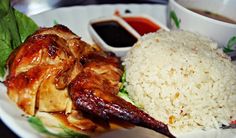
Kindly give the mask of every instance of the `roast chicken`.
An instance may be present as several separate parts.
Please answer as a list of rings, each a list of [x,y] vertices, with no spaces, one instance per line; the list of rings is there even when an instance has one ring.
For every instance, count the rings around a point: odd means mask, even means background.
[[[8,60],[7,65],[9,73],[4,83],[7,87],[9,97],[25,112],[30,115],[34,115],[38,113],[49,113],[53,114],[58,112],[63,113],[67,116],[67,121],[78,128],[85,130],[96,130],[97,124],[89,118],[93,117],[108,123],[110,120],[117,120],[148,128],[170,137],[174,137],[169,131],[167,126],[161,122],[157,121],[141,110],[117,96],[119,89],[119,84],[123,71],[120,59],[112,53],[103,51],[97,46],[90,45],[83,41],[66,27],[61,25],[57,25],[50,28],[42,28],[37,31],[31,36],[11,54]],[[73,116],[79,116],[80,122],[73,120]],[[84,117],[84,115],[88,116],[90,117]]]

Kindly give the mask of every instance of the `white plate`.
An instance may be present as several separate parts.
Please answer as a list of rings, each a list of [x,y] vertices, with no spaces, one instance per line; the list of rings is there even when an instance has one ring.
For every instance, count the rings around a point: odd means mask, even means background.
[[[82,37],[82,39],[90,43],[93,43],[88,33],[88,23],[90,19],[96,18],[102,16],[107,16],[113,14],[115,10],[119,10],[122,14],[128,8],[132,13],[137,14],[148,14],[163,24],[166,24],[166,6],[160,5],[139,5],[131,4],[129,5],[113,5],[91,6],[81,6],[65,8],[62,8],[46,12],[36,15],[31,17],[36,21],[38,25],[43,26],[54,26],[54,19],[59,23],[65,25],[71,29],[75,33]],[[6,92],[6,87],[0,83],[0,116],[3,122],[14,132],[21,137],[26,138],[38,138],[43,137],[39,133],[32,128],[27,121],[26,117],[22,116],[23,112],[11,101],[9,99]],[[111,138],[109,137],[118,138],[124,137],[135,138],[157,138],[164,137],[159,134],[153,131],[137,127],[130,130],[124,130],[112,132],[107,133],[102,136],[99,136],[99,138]],[[203,131],[199,132],[190,133],[180,137],[194,137],[198,138],[203,137],[213,137],[211,138],[219,137],[217,138],[223,137],[227,138],[232,137],[236,137],[236,130],[215,130],[204,132]]]
[[[126,5],[118,4],[116,5],[107,5],[97,6],[93,5],[91,6],[80,6],[65,8],[61,8],[36,15],[32,16],[33,19],[41,26],[50,26],[54,25],[54,20],[55,20],[59,23],[67,26],[68,27],[75,33],[82,37],[82,39],[86,41],[87,42],[92,42],[91,38],[90,38],[88,30],[88,26],[89,20],[104,16],[109,16],[113,15],[115,10],[119,10],[122,15],[127,9],[131,11],[132,13],[137,14],[146,14],[150,15],[154,18],[161,22],[162,24],[166,24],[166,6],[160,5],[152,5],[144,4],[140,5],[136,4],[132,4]]]

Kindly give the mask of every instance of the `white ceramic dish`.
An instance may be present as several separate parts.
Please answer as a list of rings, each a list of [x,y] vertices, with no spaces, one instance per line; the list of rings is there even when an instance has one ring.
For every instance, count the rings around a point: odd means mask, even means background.
[[[203,16],[187,9],[188,8],[198,9],[203,10],[210,11],[210,12],[222,15],[236,21],[236,1],[234,0],[170,0],[168,6],[168,26],[173,29],[179,28],[181,29],[199,33],[208,37],[214,40],[218,43],[220,47],[226,47],[228,42],[232,37],[236,36],[236,24],[233,24],[224,22]],[[173,19],[173,15],[172,16],[169,14],[174,14],[176,15],[176,21],[174,21],[175,19]]]
[[[140,17],[145,18],[149,20],[153,23],[160,27],[160,29],[162,29],[168,31],[170,30],[166,27],[166,26],[156,19],[155,19],[148,15],[142,14],[141,15],[135,14],[123,14],[125,15],[115,16],[100,17],[96,19],[92,19],[89,23],[89,32],[91,36],[94,41],[95,42],[104,49],[108,51],[112,51],[112,52],[116,53],[116,55],[121,57],[126,55],[126,54],[131,47],[132,46],[124,47],[115,47],[107,44],[98,34],[94,29],[92,26],[92,24],[100,22],[105,21],[113,20],[116,21],[122,26],[129,32],[138,39],[139,38],[141,37],[139,33],[131,26],[124,20],[121,18],[130,17]]]
[[[92,19],[89,23],[89,25],[88,30],[91,36],[95,43],[102,47],[103,49],[107,51],[111,51],[115,53],[117,54],[115,55],[122,57],[123,55],[124,57],[126,53],[130,48],[132,46],[124,47],[115,47],[107,44],[98,34],[94,29],[92,26],[92,24],[100,22],[109,21],[111,20],[114,21],[118,22],[120,25],[132,35],[136,38],[138,39],[140,36],[134,29],[123,20],[117,16],[111,16],[107,17],[100,17],[96,19]]]
[[[143,17],[149,20],[160,27],[160,29],[165,29],[163,30],[169,31],[169,28],[165,25],[167,24],[164,24],[160,21],[155,18],[154,18],[151,16],[147,14],[125,14],[121,16],[124,17]]]
[[[158,20],[165,25],[166,23],[166,6],[158,5],[104,5],[102,6],[94,6],[74,7],[57,9],[33,16],[31,17],[41,26],[51,26],[54,24],[54,20],[69,27],[74,32],[82,37],[82,39],[88,42],[93,43],[88,33],[88,26],[89,20],[96,18],[102,15],[107,16],[112,15],[115,10],[118,9],[122,12],[127,8],[135,14],[147,14]],[[8,98],[6,91],[6,87],[0,83],[0,116],[3,122],[13,131],[20,137],[25,138],[41,138],[42,136],[30,126],[28,122],[26,117],[22,116],[23,112]],[[97,137],[102,138],[125,138],[123,137],[132,138],[162,138],[163,136],[153,131],[137,127],[133,129],[129,130],[123,130],[111,132],[105,134]],[[228,130],[218,130],[206,131],[192,132],[179,137],[186,138],[205,138],[203,137],[212,138],[216,138],[214,137],[223,138],[232,138],[236,137],[236,129],[232,129]]]

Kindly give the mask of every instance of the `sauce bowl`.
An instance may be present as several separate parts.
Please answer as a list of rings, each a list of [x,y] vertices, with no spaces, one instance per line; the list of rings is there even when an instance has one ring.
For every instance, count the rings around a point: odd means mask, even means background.
[[[167,20],[168,26],[172,29],[181,29],[197,33],[199,33],[210,38],[218,43],[219,47],[225,48],[223,49],[230,52],[231,52],[236,49],[234,47],[236,43],[236,24],[232,23],[229,23],[211,18],[208,17],[197,13],[189,9],[196,9],[202,11],[207,14],[211,14],[214,13],[218,15],[221,15],[232,20],[236,22],[236,9],[235,4],[236,6],[236,1],[234,0],[170,0],[167,8],[168,14]]]
[[[92,37],[93,41],[107,51],[111,51],[115,53],[116,53],[116,55],[121,57],[125,56],[127,52],[140,37],[145,34],[150,32],[154,32],[159,30],[162,29],[169,31],[167,27],[151,17],[147,15],[142,15],[128,14],[126,15],[121,15],[117,16],[117,15],[112,16],[102,17],[96,19],[90,20],[88,28],[90,36]],[[133,40],[136,39],[136,41]],[[133,36],[134,38],[131,37]]]
[[[125,45],[126,42],[122,42],[124,46],[117,46],[110,44],[114,42],[106,42],[106,39],[112,39],[116,42],[119,41],[123,41],[123,39],[129,39],[127,38],[122,38],[124,37],[120,35],[124,34],[129,33],[127,36],[133,35],[132,36],[137,39],[136,40],[134,43],[137,41],[140,36],[136,31],[123,20],[120,18],[116,16],[113,16],[109,17],[103,17],[96,19],[91,20],[88,27],[89,33],[96,44],[97,44],[107,51],[111,51],[117,54],[117,56],[124,56],[127,51],[129,50],[132,45]],[[105,31],[101,30],[103,25],[99,25],[99,24],[103,23],[104,25],[104,27]],[[96,29],[96,26],[93,25],[96,25],[101,26],[100,28]],[[116,35],[119,30],[122,31],[120,34]],[[111,25],[109,25],[109,23],[110,21]],[[129,41],[128,44],[130,43]]]
[[[169,29],[167,27],[157,20],[156,20],[150,16],[145,14],[140,15],[139,13],[139,15],[135,14],[127,14],[119,16],[124,20],[134,29],[142,36],[143,35],[151,32],[155,32],[161,29],[165,29],[163,30],[169,31]]]

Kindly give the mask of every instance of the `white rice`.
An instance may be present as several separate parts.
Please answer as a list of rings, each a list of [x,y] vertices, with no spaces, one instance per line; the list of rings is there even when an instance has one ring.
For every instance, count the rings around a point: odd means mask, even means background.
[[[161,32],[148,34],[140,39],[128,53],[124,60],[124,64],[126,68],[126,77],[127,83],[126,87],[130,96],[135,102],[143,107],[143,109],[156,119],[164,122],[169,125],[170,129],[173,133],[178,134],[196,129],[203,129],[220,128],[222,124],[227,125],[233,118],[236,114],[236,67],[224,53],[219,49],[217,49],[217,44],[205,37],[188,32],[180,31],[172,31],[168,32],[162,31]]]

